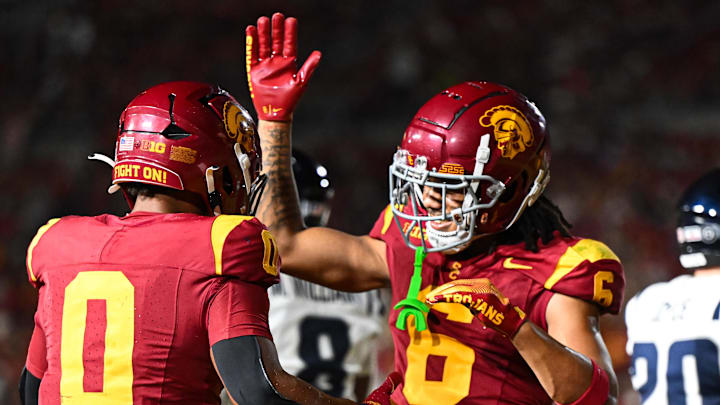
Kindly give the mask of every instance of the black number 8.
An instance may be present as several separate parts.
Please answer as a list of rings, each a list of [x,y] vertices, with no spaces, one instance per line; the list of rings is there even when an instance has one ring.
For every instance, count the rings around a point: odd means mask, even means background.
[[[305,368],[299,372],[298,377],[316,386],[317,388],[320,377],[325,377],[330,384],[330,388],[318,387],[330,395],[340,397],[343,393],[343,383],[347,373],[343,368],[343,362],[350,348],[349,330],[348,326],[343,320],[335,318],[307,317],[300,323],[300,336],[299,355],[305,364]],[[320,351],[320,338],[323,334],[328,337],[332,347],[332,357],[328,359],[321,358]]]

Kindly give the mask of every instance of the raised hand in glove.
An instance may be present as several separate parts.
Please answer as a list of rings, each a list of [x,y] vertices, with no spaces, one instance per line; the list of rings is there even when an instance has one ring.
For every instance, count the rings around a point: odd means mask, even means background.
[[[485,326],[493,329],[507,337],[511,338],[515,335],[525,319],[525,313],[519,308],[511,304],[507,298],[486,278],[479,279],[464,279],[452,281],[444,284],[429,292],[425,297],[428,304],[445,303],[458,303],[467,307]]]
[[[402,375],[398,372],[395,371],[390,373],[384,382],[367,397],[361,404],[370,405],[390,405],[394,403],[390,400],[390,396],[394,390],[402,381]]]
[[[316,68],[321,58],[321,52],[313,51],[298,72],[296,65],[297,57],[297,20],[292,17],[286,19],[282,13],[275,13],[272,17],[272,22],[265,16],[258,18],[257,27],[251,25],[246,28],[246,67],[248,78],[248,82],[255,109],[260,120],[277,121],[289,121],[310,77]]]

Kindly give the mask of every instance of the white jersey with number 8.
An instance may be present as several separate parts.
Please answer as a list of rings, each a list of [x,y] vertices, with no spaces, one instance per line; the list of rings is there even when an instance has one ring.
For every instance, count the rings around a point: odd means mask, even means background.
[[[280,283],[273,286],[269,291],[270,302],[269,323],[281,365],[288,372],[310,383],[331,395],[360,400],[365,398],[356,398],[356,384],[360,376],[367,376],[370,387],[383,379],[385,375],[378,375],[378,349],[384,346],[379,340],[384,336],[388,345],[392,345],[387,329],[387,315],[390,298],[388,290],[377,290],[360,293],[347,293],[334,290],[282,274]]]

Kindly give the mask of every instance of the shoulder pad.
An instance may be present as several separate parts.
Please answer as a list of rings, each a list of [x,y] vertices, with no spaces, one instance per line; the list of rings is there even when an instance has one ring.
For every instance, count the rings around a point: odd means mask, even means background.
[[[545,283],[545,288],[550,289],[565,276],[584,262],[594,263],[600,260],[612,260],[620,263],[619,258],[606,245],[601,242],[590,239],[580,239],[577,243],[567,248],[556,263],[555,269]]]
[[[568,247],[555,261],[555,267],[546,279],[543,286],[547,289],[597,303],[604,312],[618,313],[623,298],[625,282],[622,265],[619,259],[611,249],[603,243],[592,239],[581,239]]]
[[[278,283],[278,269],[280,262],[279,252],[273,236],[259,220],[250,216],[228,215],[221,215],[213,219],[211,230],[211,241],[216,275],[237,277],[249,282],[259,282],[269,285]]]
[[[37,282],[38,272],[34,271],[32,266],[33,262],[33,255],[35,254],[35,250],[38,244],[45,233],[62,218],[54,218],[49,220],[46,224],[40,227],[31,242],[28,248],[27,253],[26,260],[26,264],[28,275],[30,281],[34,286]]]

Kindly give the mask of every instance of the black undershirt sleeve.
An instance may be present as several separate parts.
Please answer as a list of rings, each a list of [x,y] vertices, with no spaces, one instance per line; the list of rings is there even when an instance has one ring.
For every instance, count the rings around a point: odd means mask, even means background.
[[[22,405],[38,405],[39,389],[41,379],[37,378],[24,367],[20,377],[19,390],[19,394]]]
[[[269,380],[263,367],[259,344],[256,336],[241,336],[219,341],[212,346],[213,355],[217,369],[230,397],[239,404],[253,404],[286,405],[296,403],[286,399],[279,394]]]

